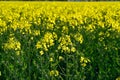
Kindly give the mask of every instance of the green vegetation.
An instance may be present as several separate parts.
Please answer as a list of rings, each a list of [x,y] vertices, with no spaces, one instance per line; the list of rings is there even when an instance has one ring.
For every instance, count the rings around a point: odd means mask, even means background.
[[[112,3],[102,2],[98,3],[94,2],[90,3],[81,3],[69,2],[71,3],[63,2],[65,3],[59,2],[40,2],[42,3],[36,2],[0,2],[0,80],[119,80],[120,74],[120,3]]]

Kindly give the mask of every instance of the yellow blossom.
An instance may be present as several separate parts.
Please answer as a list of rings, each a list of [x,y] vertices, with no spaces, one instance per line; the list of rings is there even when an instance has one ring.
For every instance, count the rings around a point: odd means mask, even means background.
[[[89,61],[90,63],[90,60],[88,58],[82,57],[80,59],[81,66],[85,67],[86,66]]]
[[[86,63],[82,63],[81,66],[85,67],[86,65]]]
[[[50,76],[59,76],[59,71],[57,70],[51,70],[50,72]]]
[[[53,62],[54,61],[52,57],[48,60],[51,62]]]
[[[16,51],[16,55],[20,56],[18,55],[20,55],[20,51]]]
[[[120,77],[117,77],[116,80],[120,80]]]
[[[36,45],[36,47],[37,49],[42,48],[41,42],[39,40]]]
[[[32,37],[29,39],[33,40],[35,38]]]
[[[65,59],[61,56],[59,56],[59,60],[63,60]]]
[[[32,34],[36,36],[39,35],[40,35],[40,30],[34,30]]]
[[[45,53],[42,51],[39,52],[41,56]]]
[[[8,49],[20,50],[21,49],[21,45],[19,41],[18,42],[14,36],[12,37],[10,37],[8,41],[5,43],[4,42],[3,48],[7,50]]]
[[[75,46],[74,48],[73,46],[71,49],[71,52],[75,52],[76,50]]]

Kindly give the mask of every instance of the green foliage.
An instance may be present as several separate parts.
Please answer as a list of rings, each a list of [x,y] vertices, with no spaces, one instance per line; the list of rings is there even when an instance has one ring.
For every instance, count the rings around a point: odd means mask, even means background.
[[[98,3],[74,3],[76,2],[68,3],[63,3],[59,2],[55,3],[45,2],[47,3],[41,2],[42,3],[32,2],[34,3],[29,2],[25,3],[19,2],[6,2],[8,3],[1,2],[0,5],[0,80],[119,80],[120,74],[120,10],[119,12],[120,7],[120,3],[102,3],[104,2]]]

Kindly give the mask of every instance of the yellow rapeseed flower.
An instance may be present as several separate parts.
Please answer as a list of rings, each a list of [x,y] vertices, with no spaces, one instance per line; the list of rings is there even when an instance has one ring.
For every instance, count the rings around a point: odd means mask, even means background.
[[[54,70],[50,71],[50,76],[53,76],[54,74]]]
[[[85,67],[86,66],[89,61],[90,63],[90,60],[88,58],[82,57],[80,59],[81,66]]]
[[[120,80],[120,77],[117,77],[116,80]]]
[[[86,65],[86,63],[82,63],[81,66],[85,67]]]
[[[61,56],[59,56],[59,60],[63,60],[65,59]]]
[[[12,37],[10,37],[8,41],[5,43],[4,42],[3,48],[7,50],[8,49],[20,50],[21,49],[21,45],[19,41],[16,40],[14,36]]]
[[[75,52],[76,50],[75,46],[74,48],[73,46],[71,49],[71,52]]]
[[[75,37],[76,41],[80,42],[81,45],[83,42],[83,38],[82,34],[77,33],[76,35],[75,33],[74,39]]]
[[[32,37],[29,39],[33,40],[35,38]]]
[[[51,62],[53,62],[54,61],[52,57],[48,60]]]
[[[55,76],[58,76],[59,75],[59,71],[57,70],[55,70]]]
[[[41,42],[39,40],[36,45],[36,47],[37,49],[42,48]]]
[[[50,72],[50,76],[59,76],[59,71],[57,70],[51,70]]]
[[[45,53],[42,51],[39,52],[41,56]]]
[[[80,60],[81,64],[84,60],[84,57],[81,57]]]
[[[36,36],[39,35],[40,35],[40,30],[33,30],[32,34]]]

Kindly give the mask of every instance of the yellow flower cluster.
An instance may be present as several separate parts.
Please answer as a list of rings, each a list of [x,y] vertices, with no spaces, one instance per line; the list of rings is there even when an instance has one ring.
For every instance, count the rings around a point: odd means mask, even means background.
[[[69,30],[67,26],[63,26],[62,29],[62,33],[64,33],[68,34],[68,30]]]
[[[61,48],[62,52],[66,52],[70,53],[70,51],[75,52],[75,47],[70,48],[69,46],[73,46],[73,44],[69,35],[65,35],[64,37],[60,37],[60,39],[58,40],[60,44],[59,43],[58,50],[60,50]]]
[[[48,60],[51,62],[55,61],[54,60],[52,57]]]
[[[51,70],[50,72],[50,76],[59,76],[59,71],[57,70]]]
[[[38,50],[40,48],[46,51],[48,51],[48,48],[54,45],[54,40],[58,39],[57,38],[57,36],[55,32],[51,33],[50,32],[46,32],[44,36],[41,40],[37,42],[36,47]]]
[[[9,38],[6,43],[4,43],[2,47],[5,49],[3,50],[14,50],[16,53],[16,55],[20,55],[21,48],[21,44],[14,36],[14,34],[10,34]]]
[[[120,80],[120,77],[117,77],[116,80]]]
[[[81,44],[83,43],[83,36],[79,33],[78,33],[74,35],[74,37],[76,40],[77,41]]]
[[[42,56],[44,53],[45,52],[41,50],[40,52],[39,50],[40,55]]]
[[[0,34],[1,34],[7,29],[6,24],[6,22],[1,20],[0,18]]]
[[[87,58],[83,57],[81,57],[80,60],[81,66],[85,67],[87,64],[88,63],[91,61]]]
[[[59,56],[59,60],[61,61],[65,59],[61,56]]]
[[[3,48],[6,50],[10,50],[11,49],[16,50],[16,51],[21,49],[21,45],[19,41],[13,36],[9,38],[7,42],[3,44]]]

